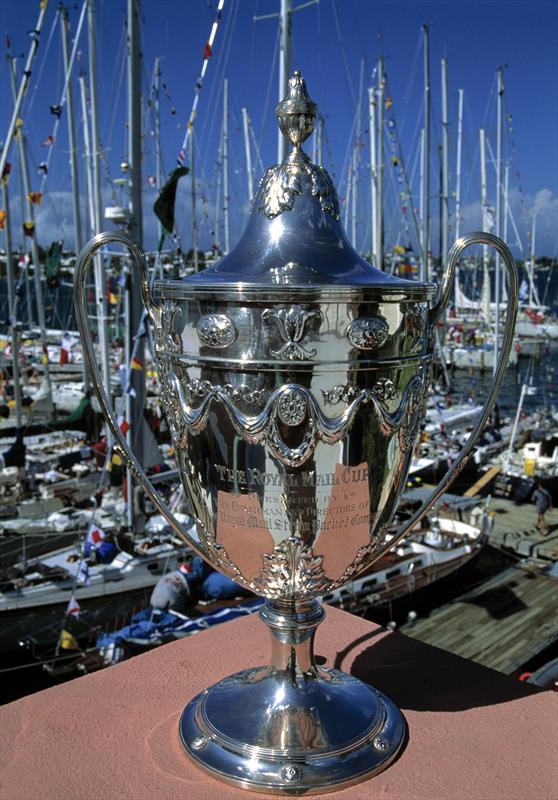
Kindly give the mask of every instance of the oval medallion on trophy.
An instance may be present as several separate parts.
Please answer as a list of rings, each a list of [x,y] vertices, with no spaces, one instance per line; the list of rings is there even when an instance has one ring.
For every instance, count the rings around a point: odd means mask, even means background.
[[[208,314],[201,317],[197,324],[197,331],[200,342],[205,345],[214,348],[224,348],[230,345],[236,340],[238,333],[232,321],[224,314]]]
[[[307,408],[307,402],[306,398],[302,392],[296,388],[287,388],[281,395],[278,401],[278,407],[277,409],[279,417],[283,423],[289,426],[296,426],[302,423],[306,416]]]
[[[346,336],[353,347],[364,350],[374,350],[380,348],[385,342],[388,336],[389,330],[388,324],[383,318],[376,316],[370,316],[353,320],[350,324],[347,330]]]

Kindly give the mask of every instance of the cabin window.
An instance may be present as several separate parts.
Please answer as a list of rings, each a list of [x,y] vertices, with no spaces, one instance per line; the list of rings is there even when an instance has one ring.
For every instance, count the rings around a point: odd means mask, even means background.
[[[401,574],[401,569],[400,571],[399,567],[388,572],[386,572],[386,578],[391,578]]]

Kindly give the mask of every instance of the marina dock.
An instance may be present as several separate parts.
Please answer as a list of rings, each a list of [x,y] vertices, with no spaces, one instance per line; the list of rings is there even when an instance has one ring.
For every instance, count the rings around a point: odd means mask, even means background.
[[[512,552],[524,557],[538,558],[551,561],[558,561],[558,510],[554,510],[547,513],[547,520],[551,533],[545,537],[535,528],[537,517],[535,506],[531,503],[517,504],[510,500],[501,498],[492,498],[489,510],[494,513],[494,526],[489,538],[493,545]]]
[[[551,535],[543,538],[535,527],[536,511],[532,504],[517,505],[510,500],[495,498],[490,507],[494,515],[494,526],[490,536],[490,545],[518,556],[518,562],[447,604],[433,610],[428,617],[402,627],[404,634],[505,673],[514,673],[530,660],[558,640],[558,510],[547,515]]]

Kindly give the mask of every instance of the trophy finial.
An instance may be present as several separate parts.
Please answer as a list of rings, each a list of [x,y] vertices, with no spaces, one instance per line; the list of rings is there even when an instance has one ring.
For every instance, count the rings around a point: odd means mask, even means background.
[[[286,97],[276,106],[276,113],[281,131],[290,141],[297,150],[312,133],[317,110],[317,106],[310,97],[307,91],[305,82],[300,72],[296,69],[288,83],[288,91]]]

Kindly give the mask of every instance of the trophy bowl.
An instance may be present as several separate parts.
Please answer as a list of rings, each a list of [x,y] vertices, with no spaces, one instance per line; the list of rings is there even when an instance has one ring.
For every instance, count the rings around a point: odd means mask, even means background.
[[[401,712],[386,696],[348,674],[315,665],[313,639],[325,612],[317,599],[357,577],[415,526],[451,483],[467,459],[493,405],[508,360],[517,309],[517,273],[507,245],[489,234],[471,234],[460,239],[451,250],[440,287],[386,275],[362,259],[350,245],[340,224],[336,191],[326,170],[311,162],[300,146],[311,133],[316,112],[300,73],[294,72],[287,98],[277,108],[279,123],[293,148],[282,164],[267,170],[257,190],[248,226],[236,247],[215,265],[185,279],[148,284],[144,253],[120,234],[99,234],[85,247],[78,261],[75,289],[77,316],[92,383],[122,458],[171,526],[210,564],[267,601],[259,615],[271,630],[271,663],[228,676],[190,701],[182,715],[179,728],[183,747],[199,766],[225,781],[260,791],[292,794],[330,791],[367,778],[389,765],[404,744],[406,729]],[[474,242],[493,245],[505,261],[509,278],[506,324],[493,384],[476,425],[456,462],[411,520],[394,534],[386,532],[406,481],[425,406],[433,348],[433,329],[447,302],[455,266],[463,249]],[[127,244],[138,267],[144,304],[152,323],[163,407],[171,431],[180,476],[196,522],[196,536],[186,534],[152,487],[121,433],[103,389],[89,334],[84,295],[86,272],[95,251],[111,240]]]

